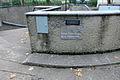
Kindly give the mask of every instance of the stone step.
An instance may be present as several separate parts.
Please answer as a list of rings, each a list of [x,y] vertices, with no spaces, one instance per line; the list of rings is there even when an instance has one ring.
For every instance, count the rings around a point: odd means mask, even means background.
[[[40,66],[55,67],[85,67],[96,66],[100,66],[107,65],[116,64],[120,63],[120,52],[110,52],[112,53],[97,54],[81,55],[63,55],[47,54],[42,53],[40,54],[41,53],[36,53],[30,54],[27,58],[23,63],[23,64],[36,65]]]

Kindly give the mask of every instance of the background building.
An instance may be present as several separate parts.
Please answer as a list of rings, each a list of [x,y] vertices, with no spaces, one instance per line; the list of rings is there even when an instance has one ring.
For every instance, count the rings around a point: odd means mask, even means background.
[[[120,5],[120,0],[97,0],[97,7],[101,4],[113,4],[116,5],[114,4]]]

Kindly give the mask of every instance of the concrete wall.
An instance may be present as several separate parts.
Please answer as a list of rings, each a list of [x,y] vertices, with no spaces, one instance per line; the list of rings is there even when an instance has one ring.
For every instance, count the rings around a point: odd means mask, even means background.
[[[113,0],[113,4],[119,4],[120,6],[120,0]]]
[[[21,6],[17,7],[12,7],[4,8],[0,8],[0,19],[3,20],[13,22],[19,24],[26,24],[26,18],[24,13],[28,12],[33,10],[33,6]]]
[[[35,16],[28,16],[27,18],[29,30],[30,31],[31,43],[32,52],[46,52],[63,53],[70,53],[74,54],[78,53],[79,54],[83,52],[91,52],[102,51],[115,50],[120,48],[120,26],[119,28],[120,22],[120,16],[116,15],[111,15],[91,16],[65,16],[67,15],[63,16],[64,15],[60,16],[49,16],[48,22],[49,32],[48,34],[38,34],[37,31],[36,27]],[[61,31],[62,27],[75,27],[75,26],[69,26],[65,24],[65,20],[67,19],[79,19],[81,22],[81,24],[76,26],[76,27],[81,28],[82,27],[81,31],[79,33],[81,38],[62,38],[61,35]]]
[[[98,8],[99,4],[108,4],[108,1],[106,0],[97,0],[97,6]],[[111,2],[111,4],[115,4],[120,5],[120,0],[110,0]]]
[[[82,5],[83,4],[77,5],[72,5],[72,3],[69,7],[69,10],[72,11],[84,11],[82,10],[86,11],[89,10],[84,4]]]
[[[97,7],[101,4],[108,4],[107,0],[97,0]]]
[[[97,3],[100,4],[108,4],[107,0],[97,0]]]
[[[70,4],[66,5],[61,5],[61,10],[64,11],[65,11],[65,7],[68,9],[66,10],[75,11],[83,11],[81,10],[87,11],[89,9],[83,4]]]

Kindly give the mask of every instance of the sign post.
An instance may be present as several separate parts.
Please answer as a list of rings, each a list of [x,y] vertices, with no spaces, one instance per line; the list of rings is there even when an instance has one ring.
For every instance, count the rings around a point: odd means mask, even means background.
[[[2,21],[0,19],[0,28],[2,25]]]

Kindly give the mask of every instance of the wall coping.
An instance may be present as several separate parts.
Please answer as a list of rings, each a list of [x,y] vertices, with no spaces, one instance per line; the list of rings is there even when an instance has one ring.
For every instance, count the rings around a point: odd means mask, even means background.
[[[24,13],[28,16],[43,16],[56,15],[119,15],[120,14],[120,10],[116,10],[106,11],[43,11],[37,10],[39,11],[30,12]]]

